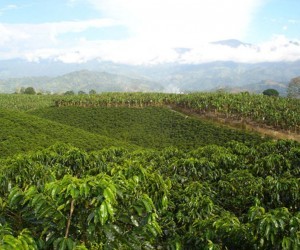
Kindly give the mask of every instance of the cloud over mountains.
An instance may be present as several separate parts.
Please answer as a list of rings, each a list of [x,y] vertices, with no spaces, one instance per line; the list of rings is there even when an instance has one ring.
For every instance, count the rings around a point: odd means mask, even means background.
[[[284,37],[280,36],[262,44],[254,45],[240,42],[240,46],[232,46],[222,43],[203,43],[196,47],[192,48],[183,48],[153,47],[131,41],[92,41],[81,40],[78,46],[64,49],[40,49],[29,51],[24,54],[25,58],[30,61],[38,61],[42,59],[50,59],[67,63],[79,63],[86,62],[90,60],[111,61],[116,63],[131,64],[135,65],[144,64],[149,65],[165,63],[195,64],[219,61],[228,61],[248,63],[268,62],[289,61],[295,61],[300,60],[300,41],[296,40],[291,41]]]
[[[92,0],[66,0],[61,3],[64,3],[69,12],[90,6],[96,13],[97,18],[66,19],[43,22],[0,22],[0,59],[22,58],[32,62],[47,59],[69,63],[81,63],[91,60],[108,61],[135,65],[144,64],[174,63],[193,64],[215,61],[229,61],[253,63],[259,62],[288,61],[300,60],[300,41],[296,39],[292,40],[283,35],[274,35],[266,41],[253,45],[237,42],[234,47],[224,43],[212,43],[212,41],[227,41],[234,38],[247,42],[247,37],[250,32],[250,24],[258,10],[265,4],[266,0],[223,0],[164,0],[133,0],[129,1],[119,0],[100,1]],[[20,8],[18,5],[8,5],[0,8],[0,14]],[[113,39],[114,33],[125,34]],[[291,19],[295,24],[295,19]]]

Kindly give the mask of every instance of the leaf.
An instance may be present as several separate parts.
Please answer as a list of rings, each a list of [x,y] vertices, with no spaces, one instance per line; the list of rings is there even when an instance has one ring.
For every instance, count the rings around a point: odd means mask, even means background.
[[[10,194],[8,198],[10,202],[11,207],[13,205],[15,204],[13,203],[16,203],[18,198],[21,196],[22,196],[21,190],[18,188],[14,188],[10,193]]]
[[[83,197],[87,198],[89,194],[89,188],[87,184],[88,183],[82,183],[84,184],[80,185],[80,196],[85,196]]]
[[[60,205],[57,209],[57,211],[59,211],[65,208],[66,204],[64,204]]]
[[[94,218],[95,214],[93,211],[92,213],[90,213],[87,219],[88,224],[90,224],[91,220]]]
[[[15,238],[11,235],[5,235],[2,240],[3,243],[8,245],[12,247],[12,249],[17,249],[17,244],[15,243],[17,243]]]
[[[22,247],[22,249],[27,250],[29,250],[29,246],[27,242],[24,238],[25,237],[19,237],[19,242],[21,243]]]
[[[46,208],[42,210],[42,212],[38,214],[37,218],[40,219],[38,218],[51,217],[52,213],[51,214],[52,207],[49,206],[47,207]]]
[[[145,206],[147,212],[151,212],[154,207],[152,200],[146,195],[144,195],[142,199],[142,201],[144,205],[144,208]]]
[[[144,205],[144,207],[145,207],[147,212],[151,212],[152,210],[151,204],[146,200],[144,199],[142,199],[142,201]]]
[[[60,244],[63,240],[65,238],[60,237],[58,238],[53,242],[53,246],[54,250],[60,249],[59,248]]]
[[[182,248],[180,242],[177,241],[175,245],[176,246],[176,250],[181,250]]]
[[[290,238],[285,236],[282,241],[282,246],[283,250],[287,250],[291,249],[291,244],[292,242]]]
[[[106,187],[103,193],[103,195],[105,198],[107,200],[112,203],[113,202],[115,201],[115,195],[110,188],[111,187]]]
[[[63,238],[59,245],[59,250],[65,250],[67,247],[67,239],[65,238]]]
[[[101,225],[104,225],[108,219],[108,214],[107,207],[105,201],[103,202],[102,203],[99,210],[99,216]]]
[[[80,194],[80,192],[76,187],[72,187],[70,190],[71,197],[74,199],[77,199]]]
[[[164,195],[162,199],[162,205],[163,209],[167,209],[168,205],[168,199],[166,195]]]
[[[75,243],[71,238],[67,238],[66,241],[67,247],[69,250],[73,250],[74,249],[76,244]]]
[[[161,234],[162,233],[162,229],[161,228],[157,222],[158,221],[152,221],[152,223],[151,224],[154,229],[155,229],[158,234]]]
[[[260,246],[262,246],[263,248],[264,243],[264,239],[262,237],[260,240]]]
[[[51,194],[52,198],[54,199],[56,195],[58,187],[59,186],[56,186],[52,189]]]
[[[134,208],[140,217],[141,215],[142,217],[143,212],[143,208],[140,206],[134,206]]]
[[[138,221],[136,220],[134,216],[131,216],[130,218],[132,223],[133,223],[134,226],[138,227],[139,225]]]
[[[2,209],[3,211],[6,205],[6,201],[5,203],[1,197],[0,198],[0,212]]]
[[[139,181],[139,177],[135,175],[134,177],[133,175],[133,179],[137,184]]]
[[[110,202],[109,202],[105,200],[104,202],[105,202],[107,209],[108,212],[112,219],[114,216],[114,210]]]
[[[269,238],[270,226],[270,225],[269,223],[266,227],[265,234],[264,234],[267,239]]]
[[[32,199],[33,195],[34,195],[38,192],[37,191],[35,186],[31,186],[26,192],[26,198],[25,198],[23,203],[25,204],[27,201]]]
[[[152,235],[156,237],[157,236],[157,232],[154,227],[153,228],[151,224],[149,225],[148,226],[149,231],[153,234]]]
[[[40,203],[43,197],[43,195],[41,194],[36,194],[33,198],[31,203],[32,203],[33,206],[35,206],[39,203]]]

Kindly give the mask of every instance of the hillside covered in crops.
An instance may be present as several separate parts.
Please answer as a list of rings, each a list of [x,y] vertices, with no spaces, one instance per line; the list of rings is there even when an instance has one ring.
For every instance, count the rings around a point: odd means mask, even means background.
[[[300,143],[292,140],[280,140],[243,129],[246,124],[290,134],[300,135],[300,100],[249,94],[203,93],[179,94],[147,93],[104,93],[96,95],[74,95],[70,96],[50,95],[0,94],[0,249],[206,249],[300,249]],[[211,117],[241,123],[240,129],[214,122]]]

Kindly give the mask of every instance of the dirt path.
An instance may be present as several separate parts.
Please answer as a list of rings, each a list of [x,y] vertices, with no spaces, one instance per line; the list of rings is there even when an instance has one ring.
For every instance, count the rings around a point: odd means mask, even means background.
[[[288,131],[281,131],[266,127],[261,127],[256,124],[253,124],[245,121],[235,120],[223,118],[213,114],[199,114],[191,111],[187,109],[178,108],[174,108],[170,107],[172,110],[183,114],[184,115],[191,117],[208,120],[233,128],[242,130],[251,131],[257,132],[264,136],[268,136],[272,137],[276,139],[287,139],[294,140],[300,142],[300,134],[293,133]]]

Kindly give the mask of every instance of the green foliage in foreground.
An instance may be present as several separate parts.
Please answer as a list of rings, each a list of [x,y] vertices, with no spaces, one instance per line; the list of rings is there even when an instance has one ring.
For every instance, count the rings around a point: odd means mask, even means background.
[[[48,147],[57,142],[71,143],[73,145],[86,150],[93,150],[100,149],[104,147],[115,146],[121,146],[133,149],[134,147],[126,143],[97,134],[90,133],[84,130],[61,124],[23,113],[15,111],[1,110],[0,108],[0,122],[1,126],[0,133],[0,158],[11,156],[15,154]]]
[[[32,111],[31,113],[40,117],[79,128],[89,132],[99,134],[145,147],[160,149],[170,146],[174,146],[186,150],[209,144],[223,145],[228,141],[233,140],[255,144],[262,141],[261,137],[256,134],[252,134],[234,129],[230,129],[223,126],[218,126],[213,123],[185,116],[168,108],[158,107],[132,108],[124,107],[96,107],[92,108],[76,107],[67,107],[55,108],[51,107]]]
[[[132,152],[119,148],[111,148],[89,153],[70,146],[58,145],[45,150],[0,161],[0,249],[7,249],[238,249],[300,249],[300,170],[300,144],[290,141],[267,142],[250,147],[238,142],[230,142],[223,147],[214,145],[205,146],[189,152],[185,152],[172,148],[165,149],[161,151],[149,150],[140,150]]]

